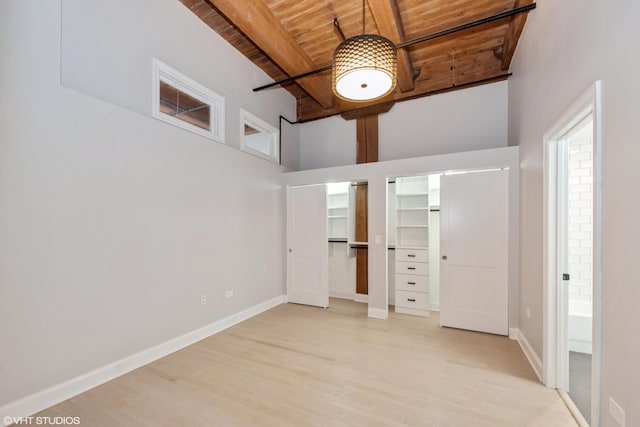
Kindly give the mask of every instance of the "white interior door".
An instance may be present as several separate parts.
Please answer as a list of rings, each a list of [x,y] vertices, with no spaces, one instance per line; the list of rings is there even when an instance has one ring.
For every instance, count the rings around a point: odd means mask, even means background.
[[[311,185],[310,186],[290,187],[287,190],[287,292],[288,302],[323,307],[328,307],[328,247],[327,226],[326,189],[325,185]]]
[[[441,212],[441,258],[440,325],[503,335],[508,335],[508,170],[491,171],[446,175],[441,176],[440,204]]]

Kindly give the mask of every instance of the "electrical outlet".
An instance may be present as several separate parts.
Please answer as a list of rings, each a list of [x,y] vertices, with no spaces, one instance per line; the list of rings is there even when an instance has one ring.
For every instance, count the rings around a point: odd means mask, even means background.
[[[528,319],[532,318],[531,317],[531,311],[529,307],[526,307],[525,310],[525,314]]]
[[[609,411],[611,415],[620,427],[625,427],[626,422],[625,418],[625,412],[617,402],[610,397],[609,402]]]
[[[230,298],[234,296],[234,291],[232,290],[227,290],[225,293],[225,297],[228,298]]]
[[[204,294],[202,295],[201,296],[201,305],[206,305],[207,303],[207,296],[208,295]]]

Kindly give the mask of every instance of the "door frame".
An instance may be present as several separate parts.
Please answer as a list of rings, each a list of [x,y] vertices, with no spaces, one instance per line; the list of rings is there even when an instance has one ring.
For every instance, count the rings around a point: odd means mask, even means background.
[[[558,365],[563,362],[559,356],[560,340],[565,338],[559,332],[560,310],[558,290],[563,288],[558,283],[560,279],[558,248],[560,243],[557,234],[558,217],[559,183],[558,169],[559,163],[558,136],[584,119],[586,113],[590,111],[593,122],[593,238],[593,334],[591,408],[591,427],[597,427],[600,423],[601,318],[602,311],[601,302],[602,276],[602,159],[602,132],[601,81],[596,81],[582,96],[578,98],[554,124],[544,133],[543,140],[544,161],[543,168],[543,294],[543,381],[546,386],[556,388],[562,384]]]

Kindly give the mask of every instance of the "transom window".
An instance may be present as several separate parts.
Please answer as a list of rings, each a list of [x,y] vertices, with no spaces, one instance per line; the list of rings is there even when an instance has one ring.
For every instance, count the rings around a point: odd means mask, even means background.
[[[224,98],[162,62],[154,58],[153,63],[153,97],[152,114],[155,118],[222,143],[224,143]]]
[[[241,114],[240,114],[242,150],[275,163],[279,163],[279,133],[277,129],[260,119],[245,110],[241,109]]]

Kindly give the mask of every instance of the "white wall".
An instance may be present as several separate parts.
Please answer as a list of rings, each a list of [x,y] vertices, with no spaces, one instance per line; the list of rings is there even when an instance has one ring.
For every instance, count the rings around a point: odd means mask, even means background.
[[[271,80],[268,76],[203,23],[188,9],[181,5],[158,7],[153,0],[93,2],[82,0],[62,0],[61,61],[61,81],[63,85],[125,108],[147,115],[151,110],[151,58],[155,57],[226,98],[226,144],[240,149],[240,143],[235,134],[240,130],[240,107],[277,129],[279,114],[295,118],[295,105],[291,103],[291,95],[283,89],[253,93],[253,88]],[[297,158],[292,164],[282,163],[292,169],[297,169]],[[194,39],[209,40],[213,42],[192,44]],[[287,105],[283,108],[273,108],[274,105]],[[289,161],[289,155],[283,155],[283,160]]]
[[[355,164],[356,160],[356,121],[347,121],[338,116],[333,116],[328,118],[306,123],[300,125],[300,151],[299,170],[304,170]]]
[[[355,299],[356,279],[356,259],[354,251],[350,250],[347,242],[329,242],[328,270],[329,286],[329,296],[350,299]]]
[[[471,88],[398,103],[387,113],[379,115],[379,160],[381,161],[503,147],[507,146],[507,81]],[[305,123],[300,126],[301,149],[300,154],[300,170],[356,164],[356,120],[346,121],[337,115],[331,118]]]
[[[0,247],[0,406],[156,345],[283,294],[284,246],[284,193],[281,188],[282,168],[243,152],[171,126],[143,115],[60,86],[61,1],[0,1]],[[82,10],[121,11],[126,4],[124,20],[141,22],[141,32],[123,24],[113,35],[116,47],[107,40],[95,49],[129,52],[129,45],[142,47],[137,53],[149,59],[152,52],[181,70],[214,87],[227,97],[228,114],[237,124],[240,104],[256,113],[267,95],[271,112],[294,116],[295,100],[286,94],[239,96],[254,85],[252,74],[259,71],[205,26],[179,2],[172,0],[120,0],[87,3]],[[122,84],[150,86],[149,76],[123,74]],[[231,146],[239,146],[239,126],[227,126],[227,140]],[[87,19],[95,26],[112,25],[122,16],[108,13],[104,20]],[[233,78],[218,79],[222,68],[233,70]],[[213,66],[219,60],[213,53],[223,54],[226,67]],[[180,41],[159,46],[154,37]],[[208,305],[200,305],[200,295],[208,294]],[[232,299],[223,298],[227,289],[236,291]],[[147,94],[130,93],[136,103]],[[190,54],[175,54],[186,45]]]
[[[387,113],[379,115],[379,160],[390,160],[503,147],[507,145],[507,82],[505,81],[398,103]]]
[[[602,80],[603,103],[602,180],[603,209],[602,322],[602,427],[613,427],[618,425],[608,412],[610,396],[626,410],[626,426],[640,425],[640,406],[636,404],[640,391],[640,343],[629,331],[636,330],[640,324],[640,264],[638,260],[640,193],[637,188],[640,177],[640,154],[638,108],[638,95],[640,91],[640,58],[635,54],[640,36],[640,3],[632,0],[614,2],[573,0],[559,1],[539,0],[537,8],[530,14],[512,66],[513,75],[509,84],[509,143],[520,145],[521,163],[521,307],[531,308],[531,319],[521,314],[520,327],[538,354],[542,356],[543,299],[542,254],[543,134],[566,109],[598,79]]]

